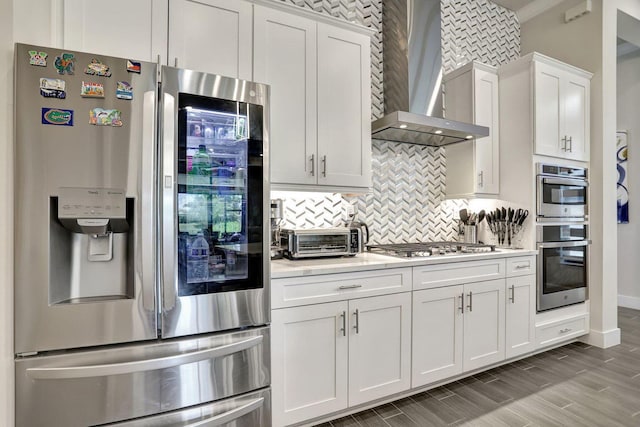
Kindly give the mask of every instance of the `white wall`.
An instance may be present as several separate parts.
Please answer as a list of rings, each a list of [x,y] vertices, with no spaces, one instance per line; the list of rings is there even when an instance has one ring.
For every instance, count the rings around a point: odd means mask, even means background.
[[[618,61],[617,76],[617,130],[627,130],[629,134],[629,159],[627,163],[627,180],[630,198],[629,224],[618,224],[618,299],[619,305],[640,309],[640,283],[638,279],[640,275],[640,263],[638,263],[637,256],[640,252],[640,188],[640,124],[637,119],[640,108],[637,101],[640,97],[640,51],[630,56],[623,57]]]
[[[12,0],[0,0],[0,158],[0,425],[9,426],[14,425],[14,404],[13,341],[13,167],[12,116],[13,82],[12,71],[13,67]]]
[[[617,326],[617,254],[616,213],[615,126],[615,12],[612,23],[611,8],[615,8],[616,0],[594,0],[592,12],[572,22],[564,23],[564,12],[585,0],[566,0],[548,11],[524,23],[521,27],[521,50],[523,55],[532,51],[537,51],[592,72],[591,89],[591,122],[590,205],[591,249],[589,275],[590,279],[589,295],[591,303],[591,332],[588,339],[590,343],[603,347],[620,343],[620,332]],[[638,0],[628,0],[639,5]],[[613,62],[613,67],[604,65]],[[610,52],[613,47],[613,59]],[[614,85],[611,93],[611,81]],[[610,116],[614,121],[611,125]]]

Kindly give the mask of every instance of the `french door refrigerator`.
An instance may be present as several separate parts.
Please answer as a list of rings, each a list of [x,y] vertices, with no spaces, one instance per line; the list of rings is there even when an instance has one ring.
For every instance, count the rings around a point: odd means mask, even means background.
[[[268,162],[268,87],[260,84],[121,58],[17,43],[15,51],[15,334],[16,422],[18,426],[77,426],[100,425],[145,426],[229,425],[244,426],[270,425]]]

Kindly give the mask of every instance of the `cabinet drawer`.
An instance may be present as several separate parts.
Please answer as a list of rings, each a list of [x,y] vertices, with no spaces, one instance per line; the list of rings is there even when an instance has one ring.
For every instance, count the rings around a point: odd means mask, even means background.
[[[413,274],[413,290],[426,289],[468,283],[482,281],[493,280],[505,277],[505,259],[495,259],[480,261],[458,262],[420,267],[414,267]]]
[[[280,308],[350,299],[352,298],[381,295],[402,292],[411,290],[411,268],[397,268],[363,272],[319,275],[318,276],[275,279],[271,280],[272,308]]]
[[[588,333],[589,325],[589,318],[586,314],[581,316],[543,324],[536,326],[536,339],[537,347],[540,348],[562,342]]]
[[[535,274],[536,272],[536,256],[525,256],[523,257],[515,257],[506,259],[506,276],[510,277],[526,275]]]

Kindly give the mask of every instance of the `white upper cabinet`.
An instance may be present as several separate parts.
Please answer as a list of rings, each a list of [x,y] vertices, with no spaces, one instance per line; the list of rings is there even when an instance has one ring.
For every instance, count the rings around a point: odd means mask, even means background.
[[[371,95],[370,38],[366,35],[318,22],[318,152],[319,168],[318,183],[322,185],[338,186],[369,187],[371,183]]]
[[[317,84],[316,21],[277,10],[256,5],[254,11],[254,81],[270,84],[271,89],[270,96],[271,116],[271,182],[278,183],[317,184],[317,107],[316,88]]]
[[[500,115],[501,125],[508,134],[510,140],[504,140],[503,144],[519,144],[520,139],[533,142],[532,154],[588,162],[590,152],[590,85],[591,73],[541,54],[534,52],[500,67],[499,71],[501,90],[501,108]]]
[[[252,80],[252,4],[241,0],[171,0],[169,5],[168,65],[247,80]]]
[[[254,5],[254,80],[271,85],[271,181],[275,188],[288,189],[305,189],[366,190],[371,184],[371,142],[370,129],[371,113],[370,36],[357,27],[319,18],[316,14],[302,13],[293,14],[281,7]]]
[[[474,61],[448,74],[443,78],[445,94],[445,117],[457,121],[469,122],[489,128],[489,136],[446,146],[447,167],[446,184],[446,194],[448,198],[497,195],[499,191],[499,93],[497,68]]]
[[[535,125],[534,130],[535,134],[534,141],[536,154],[552,156],[584,161],[589,161],[589,116],[590,80],[585,74],[564,69],[559,66],[540,61],[534,61],[534,68],[535,77],[534,84],[534,90],[535,108],[534,113]]]
[[[63,16],[62,23],[63,47],[67,49],[92,52],[107,55],[153,62],[166,61],[166,45],[168,14],[168,0],[141,0],[137,1],[117,0],[110,0],[107,7],[102,7],[95,3],[84,0],[63,0]]]

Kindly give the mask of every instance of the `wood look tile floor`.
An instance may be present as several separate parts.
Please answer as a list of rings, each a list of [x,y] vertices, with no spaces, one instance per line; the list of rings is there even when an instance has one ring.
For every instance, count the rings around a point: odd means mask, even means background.
[[[347,427],[370,426],[374,427],[445,426],[517,427],[534,426],[640,426],[640,311],[619,307],[618,318],[622,336],[620,345],[605,350],[582,343],[574,343],[506,365],[409,397],[368,410],[322,424],[321,427]]]

